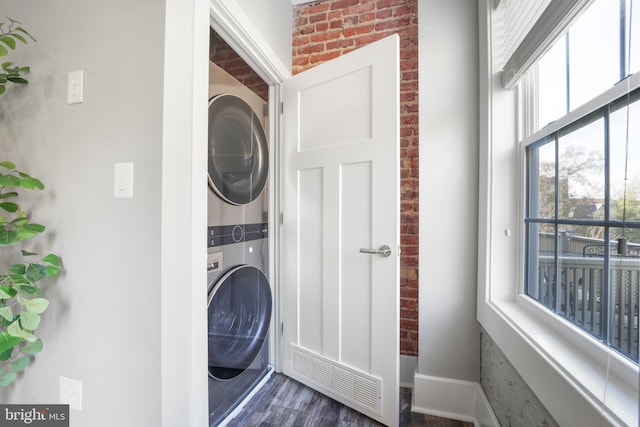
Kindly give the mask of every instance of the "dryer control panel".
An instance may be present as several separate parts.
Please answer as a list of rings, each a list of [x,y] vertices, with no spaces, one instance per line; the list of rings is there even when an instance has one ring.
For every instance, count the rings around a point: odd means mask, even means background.
[[[216,252],[207,254],[207,272],[217,272],[222,270],[223,266],[223,252]]]

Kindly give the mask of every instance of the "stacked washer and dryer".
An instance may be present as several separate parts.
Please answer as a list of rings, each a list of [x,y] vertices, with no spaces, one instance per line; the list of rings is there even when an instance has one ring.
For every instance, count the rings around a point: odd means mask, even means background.
[[[220,424],[270,371],[268,333],[272,310],[272,293],[268,278],[269,247],[268,242],[268,187],[269,151],[266,128],[268,115],[267,105],[261,98],[213,63],[210,63],[208,173],[209,186],[208,205],[208,340],[209,422],[211,426]]]

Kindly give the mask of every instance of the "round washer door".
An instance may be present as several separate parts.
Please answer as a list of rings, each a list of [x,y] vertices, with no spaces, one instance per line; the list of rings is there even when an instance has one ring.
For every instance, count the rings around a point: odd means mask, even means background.
[[[209,376],[219,380],[226,380],[236,377],[251,365],[267,338],[272,306],[272,298],[268,280],[261,270],[253,266],[241,265],[232,268],[221,277],[209,293],[208,312],[208,352]]]
[[[210,187],[225,201],[234,205],[241,205],[250,203],[260,195],[267,181],[268,171],[268,145],[264,129],[258,117],[250,106],[242,99],[233,95],[221,95],[211,99],[209,103],[209,116],[208,179]]]

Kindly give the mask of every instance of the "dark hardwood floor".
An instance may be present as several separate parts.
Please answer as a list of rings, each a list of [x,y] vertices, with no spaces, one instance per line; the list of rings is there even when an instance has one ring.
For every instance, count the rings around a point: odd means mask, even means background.
[[[245,406],[239,415],[229,422],[227,426],[240,427],[315,427],[351,426],[366,427],[381,426],[381,424],[281,374],[274,373],[268,381]],[[452,420],[410,412],[411,396],[411,389],[402,388],[400,401],[400,426],[455,427],[473,427],[473,423]]]

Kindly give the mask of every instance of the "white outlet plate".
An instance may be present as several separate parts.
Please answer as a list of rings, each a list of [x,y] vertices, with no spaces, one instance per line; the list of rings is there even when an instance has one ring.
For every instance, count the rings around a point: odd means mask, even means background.
[[[70,408],[80,411],[82,410],[82,382],[78,380],[62,376],[60,376],[60,404],[69,404]]]
[[[78,71],[69,72],[68,77],[68,104],[75,104],[83,102],[83,70],[76,70]]]

